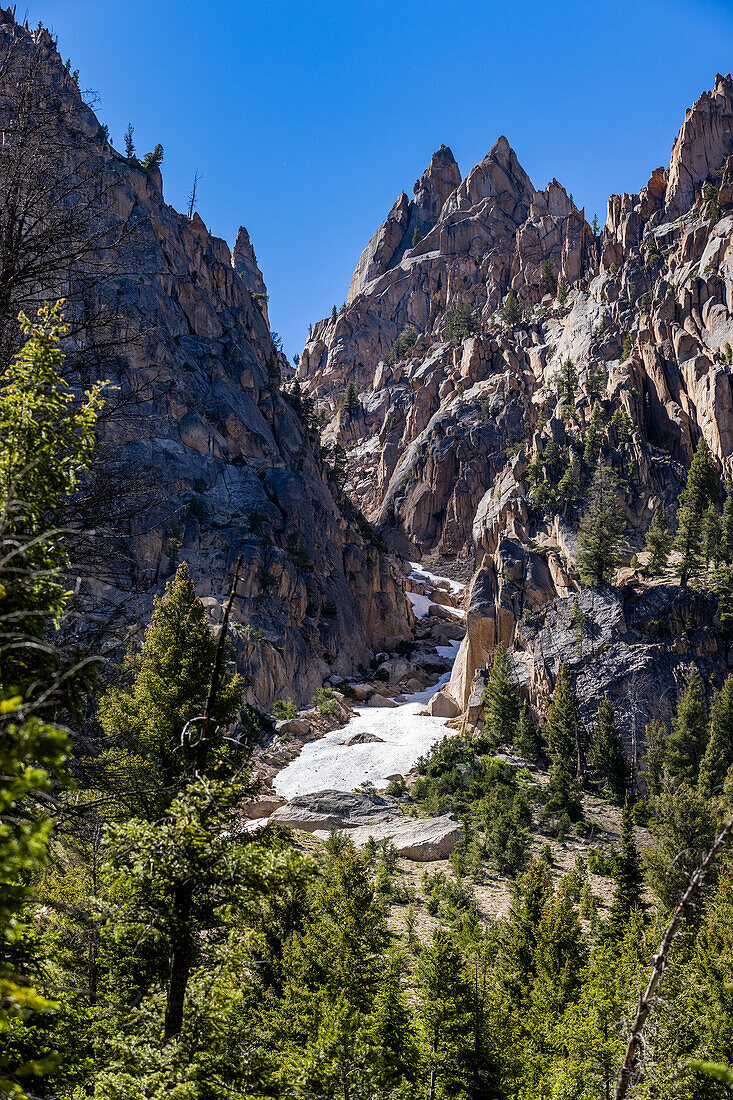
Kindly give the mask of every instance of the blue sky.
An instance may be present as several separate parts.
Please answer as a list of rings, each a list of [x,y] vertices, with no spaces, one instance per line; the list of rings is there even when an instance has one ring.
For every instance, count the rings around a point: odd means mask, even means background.
[[[733,69],[733,0],[589,0],[585,2],[458,0],[220,0],[216,2],[41,0],[26,9],[31,26],[40,20],[58,34],[60,51],[80,72],[80,85],[99,93],[98,113],[120,149],[128,122],[134,123],[138,154],[161,142],[166,150],[163,168],[166,200],[183,210],[195,170],[201,172],[199,212],[209,227],[232,244],[239,224],[247,225],[270,293],[270,316],[290,355],[301,348],[309,325],[344,300],[359,253],[402,189],[409,192],[441,141],[451,146],[464,176],[504,132],[536,187],[556,176],[591,216],[604,220],[609,193],[639,190],[655,166],[668,163],[670,147],[688,106],[713,83],[716,72]]]

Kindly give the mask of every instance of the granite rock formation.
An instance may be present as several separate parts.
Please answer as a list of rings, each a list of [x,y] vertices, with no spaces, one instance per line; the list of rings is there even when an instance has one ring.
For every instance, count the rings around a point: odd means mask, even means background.
[[[412,618],[398,573],[376,544],[368,526],[340,490],[306,414],[280,391],[281,358],[269,328],[265,285],[246,229],[240,229],[234,251],[210,232],[197,212],[188,218],[163,201],[161,172],[116,152],[92,110],[86,106],[48,31],[22,28],[10,12],[0,12],[0,49],[12,50],[38,64],[47,98],[74,107],[64,117],[63,146],[75,149],[104,198],[100,216],[104,227],[126,227],[125,255],[84,251],[84,264],[107,264],[105,278],[92,283],[83,299],[68,303],[68,311],[93,316],[102,299],[115,305],[95,367],[95,376],[110,379],[110,400],[117,412],[103,423],[100,461],[118,496],[125,493],[133,473],[152,489],[143,508],[110,522],[104,514],[93,517],[107,559],[115,563],[104,576],[80,575],[77,585],[86,622],[91,614],[101,621],[109,642],[148,621],[152,600],[181,561],[185,561],[214,622],[220,621],[236,561],[242,557],[242,572],[232,615],[232,637],[250,701],[264,706],[281,697],[303,703],[330,674],[344,674],[409,635]],[[40,285],[37,294],[57,297],[58,287]],[[50,151],[46,172],[60,170]],[[3,102],[12,102],[12,88],[3,88]],[[82,344],[86,335],[77,328],[76,342]]]
[[[733,473],[733,81],[720,75],[688,112],[666,168],[656,168],[640,193],[610,196],[606,225],[597,232],[557,180],[536,191],[504,137],[441,203],[435,222],[414,245],[408,228],[418,220],[417,206],[402,195],[359,261],[346,306],[314,327],[300,359],[298,382],[327,415],[326,437],[348,448],[348,490],[390,545],[405,556],[440,559],[443,573],[453,560],[468,559],[475,568],[466,617],[467,631],[448,691],[470,718],[478,713],[483,671],[499,641],[511,648],[518,677],[540,711],[560,664],[575,653],[568,613],[576,597],[583,603],[576,564],[578,526],[583,505],[571,482],[591,436],[600,430],[598,448],[626,479],[624,556],[608,597],[597,596],[586,621],[613,656],[598,659],[598,642],[573,661],[588,716],[604,693],[620,701],[631,679],[643,697],[673,697],[681,667],[692,659],[729,667],[733,656],[716,626],[714,606],[690,606],[672,649],[658,623],[682,623],[679,587],[651,585],[629,562],[643,551],[643,535],[655,508],[663,502],[672,513],[696,443],[704,436],[724,478]],[[345,411],[342,396],[350,381],[358,392],[358,408]],[[568,386],[560,369],[569,359],[573,365]]]

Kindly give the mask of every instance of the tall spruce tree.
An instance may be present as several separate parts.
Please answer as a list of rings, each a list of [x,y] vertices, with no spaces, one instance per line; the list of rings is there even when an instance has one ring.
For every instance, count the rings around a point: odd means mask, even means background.
[[[718,491],[718,481],[714,461],[705,439],[701,437],[696,449],[689,471],[685,488],[680,495],[677,519],[677,532],[673,547],[679,552],[680,558],[678,566],[682,587],[686,586],[689,579],[701,571],[703,564],[703,528],[705,514],[710,504],[716,502]]]
[[[616,857],[614,866],[615,890],[604,932],[608,938],[617,941],[623,939],[629,919],[635,909],[644,909],[643,892],[643,877],[638,849],[634,838],[632,808],[627,796],[622,813],[621,836],[621,849]]]
[[[559,669],[554,692],[546,715],[543,731],[550,755],[553,761],[570,775],[579,778],[581,773],[585,735],[581,720],[578,701],[568,665],[562,664]]]
[[[721,524],[721,557],[724,562],[729,565],[733,565],[733,482],[726,482],[724,504],[723,504]]]
[[[648,570],[653,575],[659,575],[666,569],[669,555],[672,545],[672,536],[669,530],[667,514],[664,505],[660,505],[655,511],[645,537],[646,549],[649,555]]]
[[[581,580],[585,584],[597,587],[611,580],[618,558],[618,547],[625,528],[623,510],[619,505],[620,484],[617,476],[611,468],[598,464],[589,494],[588,505],[580,524],[578,539],[580,549],[577,557]]]
[[[202,755],[223,752],[222,730],[234,720],[242,700],[242,677],[225,674],[221,679],[209,731],[202,721],[187,727],[190,720],[204,715],[218,641],[209,624],[202,602],[197,598],[187,565],[183,562],[167,585],[163,597],[155,599],[153,614],[141,647],[131,649],[124,662],[121,685],[111,687],[100,700],[98,715],[103,737],[98,756],[89,764],[96,783],[108,790],[115,800],[129,812],[153,821],[162,813],[203,764]]]
[[[521,322],[522,318],[521,308],[513,290],[510,288],[506,296],[502,310],[502,318],[509,326],[513,328]]]
[[[667,741],[665,756],[665,768],[672,779],[693,784],[697,781],[701,761],[706,748],[708,726],[703,683],[696,665],[692,664],[687,670],[682,691],[679,697],[670,735]]]
[[[711,705],[708,742],[699,772],[699,789],[708,798],[722,793],[724,783],[729,769],[733,763],[733,675],[729,675],[715,696]]]
[[[604,698],[599,704],[596,722],[592,734],[589,755],[589,764],[605,788],[609,791],[616,802],[622,804],[626,795],[629,779],[628,768],[622,739],[615,723],[613,708],[609,700]]]
[[[511,744],[516,732],[519,715],[519,699],[510,668],[505,644],[500,643],[497,647],[484,691],[484,710],[486,731],[496,744]]]
[[[466,1095],[465,1089],[468,1083],[472,1018],[472,1001],[471,988],[464,974],[464,961],[460,950],[451,933],[444,929],[436,929],[431,942],[424,947],[417,967],[418,1001],[417,1013],[421,1031],[423,1057],[426,1068],[425,1096],[430,1100],[442,1097]]]
[[[354,383],[351,379],[348,383],[342,402],[342,408],[351,421],[358,412],[360,404]]]
[[[528,702],[525,698],[520,707],[516,730],[512,743],[519,755],[532,762],[537,761],[541,755],[542,747],[539,731],[531,715]]]
[[[547,258],[542,261],[541,267],[540,284],[540,291],[543,296],[547,294],[555,295],[557,287],[557,281],[551,260]]]

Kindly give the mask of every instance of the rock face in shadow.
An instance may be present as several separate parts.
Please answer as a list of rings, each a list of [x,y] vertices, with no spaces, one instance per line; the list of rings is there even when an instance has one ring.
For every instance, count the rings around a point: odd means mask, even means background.
[[[114,622],[116,636],[148,621],[152,599],[184,559],[214,623],[220,621],[237,559],[242,558],[242,574],[232,615],[232,640],[250,701],[265,705],[280,697],[306,701],[330,674],[350,674],[354,667],[409,635],[411,617],[396,570],[380,551],[354,507],[340,492],[306,412],[281,392],[279,377],[285,365],[269,330],[264,284],[246,228],[240,229],[233,255],[224,241],[211,235],[197,212],[190,219],[163,201],[161,176],[113,149],[93,112],[84,104],[47,31],[27,32],[7,13],[0,13],[0,46],[13,40],[40,60],[46,86],[77,105],[65,139],[84,154],[86,169],[105,195],[104,220],[125,230],[126,250],[92,256],[84,262],[106,264],[107,277],[94,283],[80,308],[93,317],[100,304],[115,303],[95,372],[111,381],[110,402],[117,412],[105,420],[97,474],[114,486],[116,499],[144,481],[145,503],[91,517],[106,542],[104,572],[79,577],[85,612],[99,623],[107,641]]]
[[[414,212],[406,197],[390,214],[399,220],[400,243],[381,265],[358,268],[348,301],[335,317],[316,324],[303,351],[297,377],[329,419],[325,437],[348,447],[348,489],[392,548],[436,561],[473,560],[474,572],[466,618],[467,632],[445,694],[465,712],[478,713],[484,670],[500,641],[514,651],[515,667],[534,706],[541,709],[557,675],[552,643],[578,597],[577,534],[593,469],[598,460],[612,467],[626,485],[624,553],[613,581],[619,589],[613,627],[600,623],[609,657],[587,648],[575,666],[589,716],[604,690],[620,700],[623,681],[632,679],[645,697],[674,695],[680,667],[694,658],[730,668],[732,655],[714,620],[686,632],[674,585],[652,585],[632,563],[632,554],[644,556],[644,534],[656,507],[666,505],[671,522],[695,445],[704,436],[725,479],[733,472],[733,80],[720,76],[688,111],[666,168],[656,168],[639,194],[611,195],[604,229],[594,230],[557,179],[536,190],[504,137],[441,203],[435,223],[414,245],[406,230]],[[648,600],[662,600],[684,639],[674,642],[636,624],[630,608],[648,588]],[[340,407],[340,395],[353,382],[360,405],[348,413]],[[571,389],[561,381],[561,368],[571,360]]]

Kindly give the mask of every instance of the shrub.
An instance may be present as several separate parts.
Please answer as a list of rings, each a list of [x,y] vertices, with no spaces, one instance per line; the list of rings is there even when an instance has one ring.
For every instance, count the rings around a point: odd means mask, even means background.
[[[316,707],[322,716],[329,717],[334,716],[337,712],[337,701],[333,696],[332,690],[328,686],[323,686],[316,691],[311,703],[311,707]]]
[[[402,331],[395,340],[390,350],[388,357],[388,362],[393,363],[404,357],[407,353],[415,344],[417,340],[417,334],[414,326],[408,325]]]
[[[273,704],[272,712],[276,719],[281,720],[289,720],[295,718],[298,712],[298,709],[295,703],[290,701],[279,700]]]

